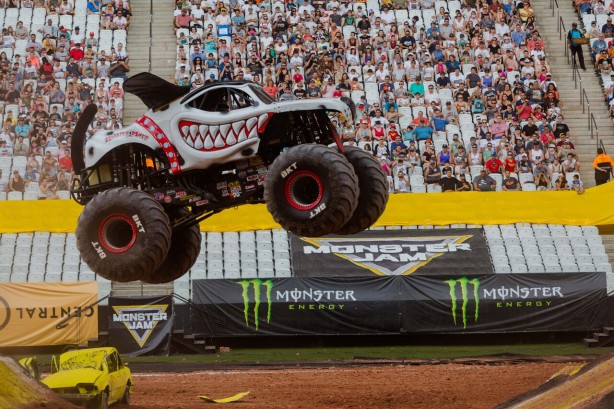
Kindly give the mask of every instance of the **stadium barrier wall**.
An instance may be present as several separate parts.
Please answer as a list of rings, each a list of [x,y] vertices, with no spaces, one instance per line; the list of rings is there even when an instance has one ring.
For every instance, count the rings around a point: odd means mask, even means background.
[[[391,195],[386,210],[375,226],[474,224],[489,225],[514,223],[518,222],[572,225],[593,225],[599,227],[602,233],[614,233],[614,212],[609,204],[614,201],[614,182],[588,189],[581,195],[571,191],[507,192],[465,192],[438,194],[404,194]],[[44,231],[65,233],[74,231],[83,207],[72,201],[2,201],[0,205],[0,233],[15,233],[37,231]],[[220,212],[201,223],[201,230],[208,232],[242,231],[279,228],[267,211],[265,205],[248,205]]]

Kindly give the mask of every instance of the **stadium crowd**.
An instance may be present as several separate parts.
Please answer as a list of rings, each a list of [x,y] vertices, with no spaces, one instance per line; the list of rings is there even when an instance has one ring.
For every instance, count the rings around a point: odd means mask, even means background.
[[[178,85],[197,87],[214,81],[249,80],[261,84],[271,96],[280,100],[343,96],[352,97],[358,112],[349,125],[338,118],[333,119],[346,144],[359,146],[377,156],[389,177],[391,192],[411,192],[465,190],[560,190],[574,188],[583,182],[573,180],[579,168],[569,130],[563,119],[556,82],[552,80],[542,40],[534,23],[534,12],[529,1],[392,0],[357,2],[345,0],[292,0],[272,2],[249,0],[212,1],[212,0],[176,2],[174,25],[177,41],[177,63],[175,80]]]
[[[130,68],[125,42],[131,15],[130,3],[126,0],[0,0],[0,12],[2,32],[0,39],[0,115],[2,126],[0,133],[0,199],[46,199],[67,198],[72,177],[71,134],[81,112],[88,104],[95,103],[98,107],[94,125],[94,129],[117,129],[122,126],[123,108],[123,83]]]

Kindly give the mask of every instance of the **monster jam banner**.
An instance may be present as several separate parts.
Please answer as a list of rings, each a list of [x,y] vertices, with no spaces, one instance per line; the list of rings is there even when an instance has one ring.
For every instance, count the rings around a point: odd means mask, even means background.
[[[162,296],[158,297],[109,297],[109,336],[111,345],[118,349],[120,353],[134,356],[152,353],[159,355],[168,355],[170,351],[170,344],[174,317],[173,310],[172,296]]]
[[[98,288],[95,282],[73,283],[6,283],[0,284],[0,347],[43,346],[73,344],[81,344],[98,337],[98,306],[92,306],[97,300]]]
[[[606,281],[604,273],[562,274],[465,275],[427,276],[302,278],[231,280],[194,280],[193,285],[193,301],[211,314],[192,315],[193,333],[206,336],[271,335],[336,335],[423,333],[484,333],[570,331],[588,331],[606,323]]]
[[[291,235],[292,266],[295,276],[363,276],[372,274],[393,276],[413,274],[444,275],[471,271],[483,273],[492,273],[492,265],[482,229],[448,229],[444,230],[406,230],[366,231],[350,236],[330,236],[319,238],[305,238]]]

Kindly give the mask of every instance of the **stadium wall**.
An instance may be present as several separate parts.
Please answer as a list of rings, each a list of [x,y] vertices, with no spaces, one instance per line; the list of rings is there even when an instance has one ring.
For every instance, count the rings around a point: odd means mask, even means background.
[[[521,222],[586,226],[591,225],[599,227],[601,233],[614,233],[614,213],[608,203],[614,202],[614,184],[610,183],[588,189],[581,195],[571,191],[507,192],[468,192],[440,194],[391,195],[386,210],[375,226],[474,224],[490,225]],[[0,205],[0,214],[5,215],[0,222],[0,233],[15,233],[36,231],[63,232],[74,232],[78,217],[82,210],[81,206],[71,201],[2,201]],[[221,232],[272,229],[279,228],[267,211],[265,205],[252,205],[224,211],[211,217],[201,224],[201,230],[208,232]]]

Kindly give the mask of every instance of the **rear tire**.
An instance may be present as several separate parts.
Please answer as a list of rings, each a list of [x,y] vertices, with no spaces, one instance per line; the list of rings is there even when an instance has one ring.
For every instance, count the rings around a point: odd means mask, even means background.
[[[170,247],[171,230],[168,217],[161,205],[146,193],[128,188],[113,188],[96,195],[85,207],[79,218],[76,231],[77,247],[83,260],[96,274],[113,281],[124,282],[138,280],[145,277],[157,268],[163,261]]]
[[[181,229],[172,233],[170,248],[164,260],[160,266],[150,274],[140,280],[146,283],[157,284],[170,282],[185,274],[192,266],[195,262],[201,249],[201,237],[199,224],[195,224],[189,227]],[[170,210],[169,216],[172,220],[182,218],[189,214],[188,210],[184,208]]]
[[[354,147],[345,147],[345,155],[347,159],[353,167],[359,181],[360,193],[358,200],[358,204],[351,218],[335,233],[343,235],[355,234],[368,228],[376,222],[384,211],[388,200],[388,183],[386,175],[378,162],[373,155],[361,149]]]
[[[356,207],[359,192],[358,179],[352,167],[343,155],[332,149],[322,145],[306,144],[290,148],[287,152],[276,158],[269,170],[265,183],[265,197],[267,208],[274,220],[287,230],[299,236],[318,237],[335,232],[349,220]]]

